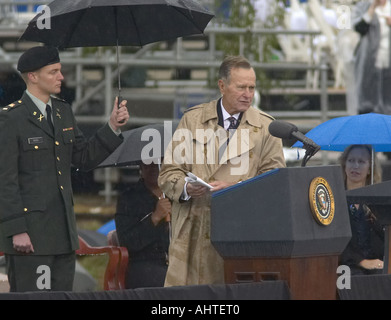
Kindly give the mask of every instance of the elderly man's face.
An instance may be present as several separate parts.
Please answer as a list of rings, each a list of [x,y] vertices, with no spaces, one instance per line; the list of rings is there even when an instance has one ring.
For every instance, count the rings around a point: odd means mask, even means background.
[[[222,101],[223,105],[227,112],[232,115],[241,112],[245,112],[251,105],[253,100],[255,89],[256,81],[256,77],[255,73],[253,69],[238,68],[234,68],[231,70],[230,81],[228,82],[220,79],[218,83],[222,97]]]

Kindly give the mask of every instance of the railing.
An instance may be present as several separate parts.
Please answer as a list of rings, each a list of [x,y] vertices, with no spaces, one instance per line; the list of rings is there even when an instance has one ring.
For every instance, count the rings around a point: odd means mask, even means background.
[[[321,32],[304,30],[249,29],[220,27],[211,25],[205,31],[205,38],[208,43],[208,49],[201,51],[194,52],[185,48],[186,41],[191,38],[179,39],[171,51],[158,50],[158,44],[148,45],[132,54],[121,52],[120,57],[120,72],[132,67],[143,67],[151,69],[167,68],[207,69],[208,73],[207,79],[198,83],[200,89],[210,90],[207,85],[214,79],[216,71],[221,62],[222,53],[218,51],[216,41],[218,36],[224,34],[232,34],[239,35],[239,52],[243,53],[245,49],[244,36],[250,32],[258,39],[258,48],[260,61],[251,61],[254,69],[269,70],[286,70],[305,71],[309,79],[319,76],[319,88],[311,91],[320,95],[320,111],[280,111],[276,110],[268,112],[278,118],[309,118],[323,122],[332,117],[346,115],[346,111],[330,111],[328,99],[328,72],[327,57],[325,52],[320,60],[314,61],[313,37],[319,36]],[[79,122],[98,124],[106,122],[111,112],[113,99],[117,89],[113,84],[117,77],[117,63],[113,48],[99,48],[94,54],[86,55],[81,48],[64,51],[61,55],[62,64],[72,71],[69,84],[74,88],[76,97],[73,106]],[[306,62],[285,61],[267,63],[262,56],[264,35],[289,36],[302,36],[310,38],[309,57]],[[18,39],[28,24],[9,23],[3,24],[1,23],[12,16],[6,14],[7,6],[45,4],[50,1],[8,1],[0,0],[0,36]],[[99,94],[105,107],[102,115],[90,116],[77,115],[79,108],[87,103]],[[187,81],[176,81],[170,83],[172,89],[169,94],[163,95],[159,93],[153,96],[153,88],[145,88],[151,92],[146,95],[140,94],[146,99],[167,99],[167,101],[174,101],[177,94],[175,88],[184,87]],[[21,52],[12,52],[0,47],[0,65],[15,66]],[[87,83],[83,77],[84,69],[98,67],[103,70],[103,78],[95,84]],[[135,126],[173,119],[153,117],[136,117],[132,116],[129,125]],[[105,189],[103,194],[106,196],[107,202],[111,202],[111,186],[109,169],[105,169]],[[130,100],[130,106],[133,98],[141,96],[130,90],[124,98]],[[156,81],[157,86],[163,82]],[[190,84],[195,85],[195,81]]]
[[[208,49],[196,54],[202,55],[201,59],[195,58],[189,50],[184,49],[183,44],[186,39],[178,39],[170,58],[161,59],[158,51],[152,51],[157,47],[153,45],[146,46],[134,54],[121,54],[120,67],[122,71],[130,67],[161,68],[207,68],[209,72],[207,82],[213,80],[221,59],[221,54],[216,49],[216,39],[219,35],[230,34],[239,36],[239,53],[243,54],[245,47],[244,36],[249,33],[253,34],[258,41],[258,49],[259,61],[252,62],[255,69],[270,70],[305,70],[309,79],[319,76],[319,88],[313,92],[318,92],[321,98],[320,112],[316,111],[306,112],[306,117],[316,117],[323,121],[329,117],[343,114],[343,112],[332,112],[328,111],[327,74],[328,69],[325,58],[317,63],[313,60],[314,55],[313,38],[321,34],[319,31],[297,30],[292,30],[232,28],[220,27],[211,25],[205,29],[205,36],[209,45]],[[84,56],[81,50],[77,49],[62,55],[62,63],[74,68],[73,76],[74,78],[73,85],[76,91],[76,99],[73,106],[77,114],[79,107],[85,104],[92,97],[103,90],[104,94],[103,102],[106,107],[103,116],[79,116],[81,122],[103,122],[110,113],[113,97],[116,93],[112,83],[117,77],[116,59],[111,50],[101,49],[98,54]],[[263,49],[263,39],[265,35],[309,37],[309,49],[307,63],[295,62],[280,62],[266,63],[262,55]],[[0,35],[15,33],[21,34],[27,25],[19,25],[16,29],[9,22],[5,25],[1,25],[1,19],[10,18],[7,13],[18,13],[18,6],[24,6],[26,12],[34,12],[37,5],[49,3],[51,1],[16,0],[12,1],[0,0]],[[85,82],[83,78],[83,69],[89,67],[98,65],[104,68],[104,78],[97,84],[84,86]],[[2,50],[0,54],[0,64],[15,65],[19,54],[12,54]],[[304,117],[301,111],[269,111],[279,117]],[[134,125],[141,124],[146,121],[152,122],[168,120],[155,118],[145,119],[133,119]],[[186,82],[182,81],[176,84],[182,86]],[[305,86],[308,87],[308,80]],[[15,14],[14,18],[19,18]],[[126,98],[131,100],[131,96]]]
[[[196,69],[205,68],[209,70],[208,80],[213,78],[217,69],[221,62],[221,55],[216,49],[216,36],[220,34],[237,34],[241,37],[250,31],[260,38],[266,34],[293,35],[307,35],[312,37],[318,35],[320,32],[302,31],[253,29],[253,30],[234,28],[222,28],[210,27],[205,30],[205,35],[209,45],[209,49],[202,52],[195,53],[188,50],[183,49],[184,39],[178,39],[174,51],[164,55],[161,51],[154,50],[155,45],[146,46],[135,54],[127,54],[121,53],[120,58],[120,67],[122,72],[127,68],[131,67],[160,68],[179,68]],[[111,109],[111,101],[114,93],[112,83],[117,77],[116,58],[112,51],[108,50],[103,50],[97,55],[88,57],[82,56],[82,51],[79,50],[79,54],[64,55],[61,62],[66,65],[77,65],[77,75],[81,76],[83,67],[95,66],[98,65],[104,67],[104,79],[84,93],[80,92],[74,104],[75,111],[88,100],[88,99],[104,89],[108,98],[106,100],[107,109],[104,118],[108,115]],[[317,117],[322,121],[330,117],[341,115],[341,112],[330,112],[328,109],[327,75],[328,69],[326,62],[327,58],[325,56],[320,64],[316,64],[310,59],[308,63],[288,62],[276,62],[270,63],[253,61],[252,64],[255,69],[270,70],[302,70],[312,74],[318,72],[320,76],[320,88],[312,91],[320,94],[321,98],[320,112],[314,111],[310,113],[311,117]],[[300,112],[292,111],[285,114],[291,117],[301,117],[304,115]],[[83,121],[100,121],[100,117],[79,117]],[[179,81],[169,83],[173,86],[184,86],[187,81]],[[151,118],[148,121],[153,122],[163,121],[169,119]],[[140,125],[145,119],[140,119],[134,118],[131,120]],[[273,112],[277,115],[284,117],[284,112]],[[240,52],[244,52],[242,41],[240,41]],[[200,84],[205,87],[208,79]],[[78,78],[75,83],[81,83],[82,79]],[[172,100],[175,94],[173,90],[171,98]],[[147,98],[153,99],[150,93]],[[133,96],[128,96],[127,99],[131,100]],[[261,43],[258,50],[262,51]]]

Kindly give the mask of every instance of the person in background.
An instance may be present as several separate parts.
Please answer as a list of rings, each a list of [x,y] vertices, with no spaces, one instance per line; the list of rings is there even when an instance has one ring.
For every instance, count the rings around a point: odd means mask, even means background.
[[[351,267],[351,275],[381,273],[383,268],[384,244],[384,235],[382,226],[378,224],[375,216],[365,204],[348,203],[349,216],[351,225],[352,237],[348,245],[341,256],[341,264]],[[371,154],[372,150],[370,146],[364,145],[351,145],[345,150],[341,156],[340,161],[343,171],[345,187],[348,190],[364,187],[371,184],[371,174],[375,183],[381,182],[381,174],[379,166],[375,157],[374,166],[374,173],[371,172],[372,162]]]
[[[21,55],[18,61],[17,68],[28,87],[21,98],[0,111],[0,143],[3,149],[0,155],[0,249],[5,255],[10,290],[15,292],[47,290],[58,291],[72,291],[76,259],[75,252],[79,244],[73,205],[73,197],[71,183],[71,166],[84,170],[92,170],[122,143],[123,139],[120,128],[128,122],[129,116],[125,100],[119,106],[116,99],[109,121],[88,140],[84,136],[78,127],[71,107],[68,103],[55,97],[60,93],[63,79],[59,54],[57,48],[46,46],[38,46],[30,49]]]
[[[141,163],[140,166],[141,178],[137,184],[125,186],[118,199],[115,217],[116,230],[120,246],[126,247],[129,253],[129,262],[125,280],[127,289],[145,287],[163,287],[167,269],[167,259],[169,243],[169,224],[171,208],[171,204],[169,199],[165,198],[157,183],[159,171],[158,165],[153,163],[148,165]]]
[[[375,112],[385,114],[391,114],[391,91],[388,86],[391,80],[391,68],[390,61],[391,57],[390,46],[391,4],[391,0],[372,0],[370,1],[361,1],[354,6],[352,17],[352,24],[354,28],[360,35],[360,40],[356,48],[355,65],[356,93],[358,97],[358,113],[362,114],[364,113]]]
[[[222,98],[192,107],[185,112],[166,151],[158,182],[162,190],[172,202],[172,236],[169,249],[169,264],[166,277],[165,286],[212,284],[224,283],[223,260],[210,242],[210,218],[211,192],[208,187],[186,182],[185,178],[189,171],[211,185],[213,193],[275,168],[284,167],[285,163],[281,140],[270,135],[268,127],[274,118],[251,106],[256,86],[256,74],[249,61],[242,56],[228,56],[223,61],[219,69],[218,85]]]

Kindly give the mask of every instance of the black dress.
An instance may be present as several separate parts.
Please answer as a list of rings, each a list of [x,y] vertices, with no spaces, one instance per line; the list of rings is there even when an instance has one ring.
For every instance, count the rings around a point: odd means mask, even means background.
[[[363,259],[377,259],[384,260],[384,232],[382,226],[377,223],[375,219],[369,215],[366,214],[363,206],[361,204],[357,209],[352,203],[349,207],[349,213],[352,235],[352,237],[348,245],[345,249],[341,256],[341,264],[349,266],[351,270],[351,275],[370,274],[382,273],[382,270],[377,269],[371,270],[364,269],[358,265]]]
[[[168,222],[162,221],[156,226],[151,221],[151,212],[155,209],[158,199],[152,192],[148,190],[141,179],[136,185],[125,188],[119,197],[115,216],[116,228],[119,241],[121,246],[125,246],[129,252],[129,263],[126,276],[126,288],[155,287],[159,287],[163,286],[167,269],[167,257],[169,242],[169,233]]]

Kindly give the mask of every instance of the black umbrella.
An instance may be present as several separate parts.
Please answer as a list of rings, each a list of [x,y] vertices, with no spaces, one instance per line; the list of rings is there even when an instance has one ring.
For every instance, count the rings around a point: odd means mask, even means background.
[[[118,46],[141,46],[155,42],[174,39],[180,37],[198,34],[202,34],[205,28],[214,15],[194,0],[54,0],[40,13],[30,21],[27,28],[20,39],[40,42],[60,48],[108,46],[117,46],[117,60],[118,58]],[[121,87],[119,77],[119,92]],[[46,22],[50,22],[49,27]]]
[[[124,140],[122,144],[108,157],[97,167],[125,166],[142,162],[146,164],[154,163],[159,164],[177,126],[178,125],[169,121],[165,121],[164,124],[153,124],[144,126],[123,132]]]

